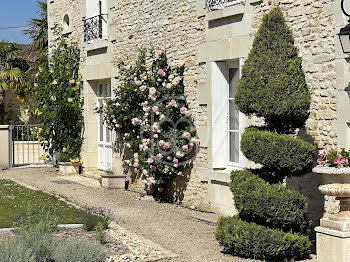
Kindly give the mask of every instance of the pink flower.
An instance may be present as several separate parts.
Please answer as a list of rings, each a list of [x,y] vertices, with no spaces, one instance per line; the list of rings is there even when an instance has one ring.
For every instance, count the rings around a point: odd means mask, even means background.
[[[166,120],[164,119],[166,118],[164,114],[163,113],[160,117],[160,121]]]
[[[153,178],[149,178],[147,181],[147,185],[151,185],[155,183],[154,182]]]
[[[339,159],[338,157],[334,159],[334,163],[337,164],[338,167],[340,168],[342,166],[345,161],[345,159],[341,157]]]
[[[152,164],[154,162],[153,158],[148,158],[147,162],[150,164]]]
[[[149,93],[152,95],[156,93],[156,88],[153,87],[149,89]]]
[[[182,107],[180,110],[181,115],[182,114],[186,114],[187,110],[185,107]]]
[[[173,99],[170,101],[170,105],[176,107],[177,105],[176,101]]]
[[[184,155],[179,152],[176,153],[176,158],[182,158],[183,156]]]
[[[169,156],[168,155],[167,160],[171,161],[173,159],[171,158],[173,157]]]
[[[187,138],[191,137],[191,134],[188,132],[186,132],[181,136],[186,139]]]
[[[151,171],[155,172],[157,169],[157,167],[153,166],[151,166]]]
[[[162,53],[162,51],[158,49],[155,49],[155,56],[158,58]]]
[[[189,151],[188,150],[188,145],[184,145],[183,147],[182,145],[182,150],[185,152]]]
[[[159,159],[163,159],[163,155],[159,153],[155,156]]]
[[[143,106],[143,111],[148,112],[149,111],[149,107],[147,106]]]
[[[153,106],[152,108],[153,112],[158,112],[158,108],[159,110],[158,106]]]
[[[159,144],[162,148],[163,147],[165,143],[162,139],[161,141],[160,139]]]
[[[323,162],[323,159],[321,157],[317,159],[317,163],[320,164],[324,163]]]
[[[139,86],[141,85],[141,81],[140,80],[136,80],[135,83],[138,87]]]
[[[159,75],[164,76],[167,74],[163,71],[165,70],[159,69],[158,72]]]
[[[179,160],[176,158],[174,158],[173,161],[174,164],[178,164]]]
[[[140,86],[139,89],[142,93],[146,88],[145,86]]]
[[[166,88],[169,89],[173,86],[171,85],[173,84],[169,83],[167,85],[166,83]]]
[[[174,85],[178,85],[180,81],[180,78],[179,77],[175,77],[172,81],[173,86]]]
[[[184,114],[187,116],[191,116],[191,112],[189,111],[188,111]]]
[[[136,162],[132,165],[136,168],[139,167],[139,163]]]
[[[158,134],[154,134],[153,138],[154,136],[154,139],[158,139]]]
[[[138,173],[140,171],[136,168],[134,168],[134,173]]]
[[[148,174],[147,170],[143,169],[142,171],[143,175],[147,175]]]
[[[145,80],[147,80],[147,76],[143,76],[143,80],[147,81]]]
[[[166,149],[169,149],[170,147],[170,143],[166,142],[164,145],[165,150]]]
[[[174,79],[174,75],[172,74],[170,75],[169,75],[168,79],[170,80]]]

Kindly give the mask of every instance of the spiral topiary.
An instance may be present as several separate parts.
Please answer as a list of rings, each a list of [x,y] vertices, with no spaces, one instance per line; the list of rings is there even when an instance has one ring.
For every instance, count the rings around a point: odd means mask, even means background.
[[[226,251],[234,255],[272,261],[290,260],[308,257],[311,245],[308,235],[310,231],[311,222],[307,217],[307,203],[305,197],[295,190],[285,188],[282,182],[285,176],[303,175],[312,163],[316,149],[314,145],[292,136],[294,129],[302,127],[308,117],[311,98],[310,90],[306,84],[305,77],[302,67],[302,60],[298,55],[291,29],[286,24],[281,9],[277,7],[264,16],[263,21],[258,31],[249,55],[242,69],[242,76],[238,84],[235,99],[236,104],[239,110],[249,116],[264,117],[265,125],[259,128],[253,127],[247,128],[242,136],[241,149],[244,155],[250,160],[262,165],[262,169],[237,171],[232,173],[231,190],[234,196],[239,217],[221,219],[217,226],[216,236],[219,242],[224,245]],[[270,243],[268,247],[261,244],[261,239],[266,243]],[[237,243],[235,236],[240,236]],[[251,243],[256,243],[252,249]]]

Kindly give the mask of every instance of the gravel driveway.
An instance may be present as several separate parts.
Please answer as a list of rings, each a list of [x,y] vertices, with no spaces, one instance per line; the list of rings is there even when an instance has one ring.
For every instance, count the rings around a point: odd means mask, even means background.
[[[112,212],[116,223],[124,228],[154,242],[171,251],[179,255],[176,258],[168,259],[161,261],[178,262],[182,261],[191,262],[223,262],[227,261],[234,262],[249,262],[253,261],[238,258],[223,254],[222,249],[218,244],[214,238],[215,225],[201,221],[203,220],[212,221],[216,221],[216,215],[207,213],[203,213],[173,205],[139,200],[139,194],[122,190],[111,190],[99,188],[97,180],[79,177],[64,177],[60,175],[52,168],[16,168],[14,169],[0,171],[0,179],[10,179],[60,196],[80,206],[87,206],[101,207],[108,209]],[[69,179],[78,183],[70,184],[61,184],[53,183],[52,180]]]

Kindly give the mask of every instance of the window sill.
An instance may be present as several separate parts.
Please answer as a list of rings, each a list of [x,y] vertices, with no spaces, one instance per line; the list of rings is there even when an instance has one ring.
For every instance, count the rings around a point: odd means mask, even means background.
[[[235,170],[241,170],[244,168],[240,167],[228,167],[228,168],[221,170],[214,170],[206,168],[198,168],[200,181],[205,182],[213,181],[217,181],[223,183],[227,183],[227,184],[231,182],[231,172]]]
[[[87,52],[99,49],[108,48],[109,44],[109,41],[105,39],[97,39],[90,43],[88,42],[84,42],[84,45],[85,49]]]

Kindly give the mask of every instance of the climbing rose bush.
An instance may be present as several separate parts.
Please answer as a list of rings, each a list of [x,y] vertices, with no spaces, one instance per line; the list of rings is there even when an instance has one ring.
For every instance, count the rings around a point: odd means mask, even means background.
[[[164,49],[156,49],[151,51],[141,50],[135,64],[127,68],[123,62],[118,65],[121,73],[120,83],[115,89],[115,98],[107,101],[105,106],[98,109],[98,113],[102,113],[108,128],[116,131],[122,142],[122,148],[127,148],[133,153],[133,157],[124,161],[136,175],[142,176],[147,190],[150,194],[157,190],[162,191],[165,184],[178,176],[184,176],[184,170],[193,160],[199,147],[199,142],[188,105],[184,96],[184,84],[183,80],[184,64],[173,62],[169,63]]]

